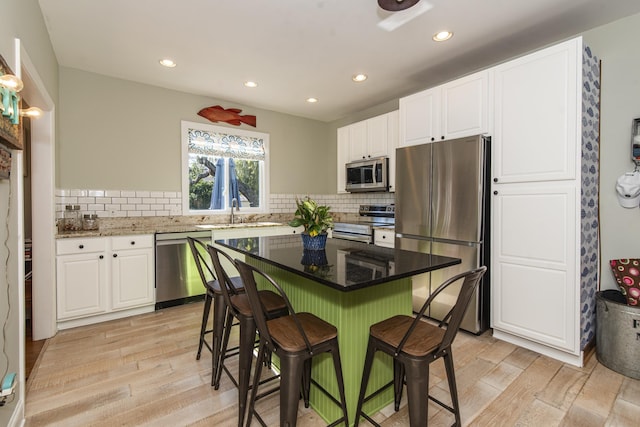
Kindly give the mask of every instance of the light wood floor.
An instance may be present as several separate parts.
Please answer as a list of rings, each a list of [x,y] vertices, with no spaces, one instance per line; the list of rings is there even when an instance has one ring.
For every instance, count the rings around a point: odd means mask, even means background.
[[[60,332],[47,342],[27,383],[26,426],[234,426],[237,422],[237,392],[227,377],[223,378],[220,390],[210,388],[211,354],[205,349],[200,361],[195,360],[202,304],[197,303],[139,316]],[[495,339],[488,332],[479,337],[460,332],[454,344],[454,356],[464,424],[479,426],[640,426],[640,381],[621,376],[599,364],[594,355],[584,368],[576,368]],[[430,383],[432,394],[447,401],[448,392],[442,362],[432,364]],[[390,407],[375,416],[385,427],[408,426],[406,405],[397,414]],[[260,402],[259,410],[270,425],[277,425],[277,394]],[[450,414],[429,402],[429,426],[451,425],[454,421]],[[325,425],[314,412],[300,405],[298,425],[304,427]]]

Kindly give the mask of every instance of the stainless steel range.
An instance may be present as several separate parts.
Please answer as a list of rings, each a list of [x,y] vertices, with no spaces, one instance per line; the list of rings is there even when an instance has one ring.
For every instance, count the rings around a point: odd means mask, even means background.
[[[394,226],[395,222],[395,205],[360,205],[359,210],[360,219],[353,222],[335,222],[332,234],[333,238],[364,242],[365,243],[373,243],[373,231],[375,226]]]

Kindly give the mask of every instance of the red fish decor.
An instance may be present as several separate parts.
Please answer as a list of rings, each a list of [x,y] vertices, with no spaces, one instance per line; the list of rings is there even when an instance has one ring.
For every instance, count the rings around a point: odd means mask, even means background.
[[[198,115],[207,119],[213,122],[225,122],[233,125],[238,126],[242,123],[255,127],[256,127],[256,116],[252,115],[240,115],[242,110],[234,108],[225,109],[219,105],[204,108],[198,112]]]

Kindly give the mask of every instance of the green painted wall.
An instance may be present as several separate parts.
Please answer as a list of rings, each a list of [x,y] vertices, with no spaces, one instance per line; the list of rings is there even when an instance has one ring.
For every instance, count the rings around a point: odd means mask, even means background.
[[[56,186],[61,188],[181,191],[181,148],[180,120],[211,123],[196,114],[201,108],[220,104],[225,108],[241,108],[243,113],[257,116],[257,131],[270,133],[270,184],[272,193],[333,193],[335,188],[327,180],[327,175],[335,176],[335,139],[326,123],[246,106],[222,100],[200,96],[62,67],[60,71],[60,118],[58,148],[58,162]],[[246,125],[240,125],[242,129],[254,129]]]

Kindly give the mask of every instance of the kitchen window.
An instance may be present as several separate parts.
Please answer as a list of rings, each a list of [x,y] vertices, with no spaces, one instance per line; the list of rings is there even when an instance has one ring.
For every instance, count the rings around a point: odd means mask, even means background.
[[[182,125],[182,186],[183,214],[206,215],[221,213],[229,214],[233,199],[237,200],[241,213],[267,212],[268,188],[268,149],[269,135],[264,133],[184,121]]]

